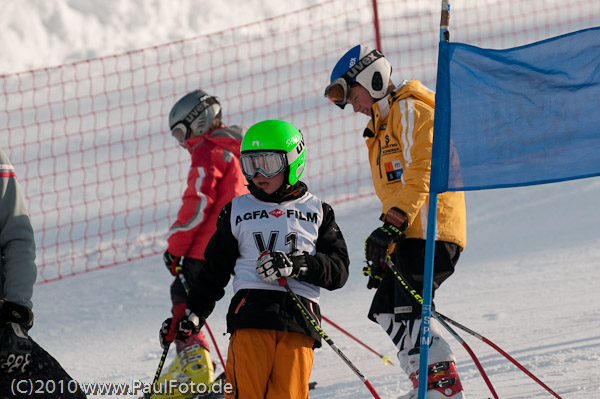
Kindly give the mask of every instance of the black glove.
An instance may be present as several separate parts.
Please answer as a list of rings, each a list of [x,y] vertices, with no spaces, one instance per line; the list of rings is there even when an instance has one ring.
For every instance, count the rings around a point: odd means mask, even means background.
[[[32,327],[34,319],[33,313],[28,307],[12,302],[0,299],[0,323],[12,323],[21,324],[27,331]]]
[[[33,314],[29,308],[9,301],[0,300],[0,371],[4,373],[17,374],[25,372],[31,362],[31,358],[32,344],[28,336],[27,332],[33,324]]]
[[[383,226],[374,230],[365,242],[365,256],[367,261],[370,265],[371,272],[380,273],[385,270],[386,264],[388,247],[393,243],[397,242],[408,225],[407,216],[403,211],[393,206],[388,212],[385,218]]]
[[[371,263],[367,261],[367,265],[363,267],[362,273],[369,278],[367,285],[367,289],[378,288],[381,281],[382,281],[385,269],[385,267],[383,268],[378,267]]]
[[[180,262],[181,257],[177,257],[173,255],[167,250],[166,250],[163,255],[163,260],[167,268],[173,276],[177,276],[177,274],[178,274],[176,269]]]
[[[204,324],[205,320],[200,318],[183,304],[173,306],[173,317],[166,319],[163,323],[159,332],[159,339],[161,346],[163,349],[175,339],[182,340],[198,333]]]
[[[0,323],[0,371],[9,374],[20,374],[26,371],[31,363],[32,344],[27,334],[27,330],[23,325],[15,323]]]
[[[295,256],[291,257],[281,251],[264,251],[259,257],[256,262],[257,265],[256,270],[259,275],[264,281],[269,282],[276,280],[282,277],[289,277],[294,278],[305,272],[307,269],[307,265],[305,255]]]

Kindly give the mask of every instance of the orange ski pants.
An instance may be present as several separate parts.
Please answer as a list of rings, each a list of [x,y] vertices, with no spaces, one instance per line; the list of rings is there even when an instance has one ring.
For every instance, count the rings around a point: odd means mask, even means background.
[[[234,387],[234,393],[225,395],[226,399],[309,399],[309,380],[313,364],[313,349],[314,339],[309,336],[300,333],[258,329],[239,329],[234,332],[230,338],[226,368],[228,380]]]

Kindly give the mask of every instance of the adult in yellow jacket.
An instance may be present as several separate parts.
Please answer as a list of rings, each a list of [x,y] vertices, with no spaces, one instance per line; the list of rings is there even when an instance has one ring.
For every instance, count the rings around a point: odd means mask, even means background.
[[[397,88],[390,79],[392,68],[381,52],[359,44],[344,54],[334,67],[329,85],[325,91],[325,96],[342,109],[349,103],[355,112],[364,114],[371,118],[363,134],[368,150],[374,189],[382,204],[382,226],[373,231],[365,242],[365,253],[368,265],[363,272],[369,277],[368,288],[377,288],[368,317],[382,326],[399,350],[398,357],[402,367],[412,381],[414,389],[402,398],[411,399],[418,397],[420,309],[386,266],[386,259],[390,258],[413,288],[422,292],[424,268],[425,240],[427,236],[427,215],[433,134],[434,94],[417,80],[403,81]],[[466,216],[463,192],[446,192],[438,196],[433,291],[453,273],[461,252],[466,244]],[[429,357],[428,399],[464,398],[462,386],[456,370],[454,353],[442,336],[438,322],[432,319],[431,343]],[[431,373],[432,369],[444,369],[445,373]]]

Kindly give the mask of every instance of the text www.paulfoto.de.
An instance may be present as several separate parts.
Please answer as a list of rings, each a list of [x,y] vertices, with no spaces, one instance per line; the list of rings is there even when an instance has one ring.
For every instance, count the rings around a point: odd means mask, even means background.
[[[231,384],[221,380],[209,385],[202,383],[181,383],[176,380],[168,380],[152,385],[151,383],[134,380],[130,382],[101,382],[85,383],[72,380],[67,382],[63,381],[22,379],[13,379],[11,386],[12,395],[26,395],[61,394],[74,393],[79,389],[87,395],[124,395],[171,394],[176,393],[192,395],[196,394],[215,393],[233,393],[233,388]]]

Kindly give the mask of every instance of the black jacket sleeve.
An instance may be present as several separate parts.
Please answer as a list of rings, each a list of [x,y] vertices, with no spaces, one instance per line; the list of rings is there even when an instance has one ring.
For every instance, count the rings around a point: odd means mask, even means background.
[[[347,247],[344,237],[335,220],[334,212],[331,206],[323,202],[323,220],[319,230],[315,255],[304,254],[305,259],[299,261],[305,261],[307,270],[296,278],[299,280],[305,281],[330,290],[334,290],[343,287],[347,280],[349,275],[349,259]]]
[[[192,280],[190,284],[190,291],[187,301],[187,307],[200,317],[206,319],[214,309],[215,303],[223,297],[225,293],[225,289],[233,272],[236,260],[240,256],[238,247],[238,243],[231,231],[231,224],[230,222],[232,202],[228,202],[220,212],[217,222],[217,227],[215,232],[208,243],[204,253],[205,259],[204,266]]]

